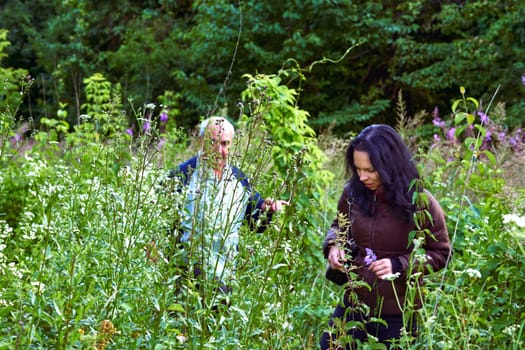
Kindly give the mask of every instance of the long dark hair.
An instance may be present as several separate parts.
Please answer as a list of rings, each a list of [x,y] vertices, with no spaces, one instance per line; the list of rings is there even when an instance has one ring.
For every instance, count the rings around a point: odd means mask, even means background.
[[[366,215],[373,215],[375,208],[374,204],[375,192],[369,189],[359,180],[353,158],[354,151],[362,151],[367,153],[373,166],[379,175],[386,199],[395,211],[409,222],[413,222],[413,215],[415,208],[412,199],[415,187],[410,185],[412,181],[420,177],[412,155],[395,129],[390,126],[382,124],[368,125],[360,134],[351,141],[346,151],[346,170],[350,178],[349,182],[353,200]]]

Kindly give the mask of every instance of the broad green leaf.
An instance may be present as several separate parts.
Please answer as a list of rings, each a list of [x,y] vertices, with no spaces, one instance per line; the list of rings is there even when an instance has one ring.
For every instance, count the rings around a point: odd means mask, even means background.
[[[476,99],[472,97],[468,97],[466,100],[472,102],[475,106],[476,111],[479,107],[479,103]]]
[[[460,124],[463,120],[467,118],[467,113],[465,112],[460,112],[455,115],[454,121],[456,125]]]

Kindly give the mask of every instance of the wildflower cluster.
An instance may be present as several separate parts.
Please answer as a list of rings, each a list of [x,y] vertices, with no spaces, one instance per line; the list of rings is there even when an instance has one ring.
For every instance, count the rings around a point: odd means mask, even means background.
[[[515,214],[506,214],[504,215],[503,216],[503,222],[506,223],[511,223],[511,222],[515,223],[518,227],[523,228],[525,227],[525,216],[519,216]]]
[[[525,240],[525,216],[519,216],[515,214],[507,214],[503,215],[503,223],[508,225],[509,227],[508,229],[510,233],[511,233],[517,238],[521,241]]]
[[[139,128],[139,134],[151,136],[154,133],[159,135],[157,146],[157,149],[161,149],[166,142],[166,129],[169,118],[168,112],[165,108],[161,106],[162,109],[158,117],[154,117],[154,112],[157,106],[153,103],[149,103],[145,105],[143,115],[137,119],[140,125]],[[128,136],[133,137],[135,136],[135,125],[132,125],[124,131]]]
[[[469,268],[465,270],[465,272],[469,277],[474,278],[480,279],[482,276],[480,271],[476,269]]]
[[[456,119],[445,120],[441,118],[438,107],[435,107],[432,113],[434,126],[441,130],[433,135],[433,147],[443,143],[453,146],[459,145],[462,140],[469,137],[476,137],[479,132],[482,138],[479,150],[491,150],[498,146],[506,146],[514,152],[521,152],[525,150],[525,133],[522,128],[518,128],[511,130],[500,121],[504,115],[499,115],[492,117],[484,111],[481,105],[474,98],[468,98],[464,100],[471,102],[477,109],[472,113],[467,115],[467,126],[458,125],[457,115],[464,113],[456,113]],[[504,112],[499,111],[500,114]]]

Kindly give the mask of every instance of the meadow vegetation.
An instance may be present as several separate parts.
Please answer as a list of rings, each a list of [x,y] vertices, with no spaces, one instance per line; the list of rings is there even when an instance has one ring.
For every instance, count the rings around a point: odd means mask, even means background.
[[[308,123],[309,113],[297,105],[298,92],[286,86],[281,75],[246,75],[246,86],[235,109],[226,111],[238,129],[232,160],[251,177],[252,184],[262,195],[290,199],[291,205],[276,217],[265,233],[255,233],[243,226],[236,277],[231,294],[218,294],[215,280],[196,281],[183,263],[185,253],[177,247],[173,227],[180,215],[181,194],[159,184],[169,170],[194,153],[193,130],[181,128],[172,95],[165,94],[161,103],[136,106],[132,116],[125,115],[119,100],[119,90],[98,73],[84,80],[84,113],[76,125],[68,125],[66,111],[58,109],[54,118],[42,119],[39,128],[18,119],[16,94],[25,93],[27,85],[17,82],[19,88],[2,90],[11,101],[0,113],[0,349],[315,349],[335,303],[339,301],[343,291],[324,279],[326,263],[321,255],[321,242],[332,220],[345,177],[343,170],[344,150],[352,135],[337,137],[328,131],[317,135]],[[423,287],[414,283],[407,293],[419,293],[423,288],[427,295],[425,307],[418,313],[422,324],[417,340],[405,335],[398,343],[400,349],[522,349],[525,345],[525,254],[524,137],[522,129],[506,130],[504,104],[483,105],[462,88],[448,112],[434,110],[409,116],[401,93],[397,102],[397,127],[417,157],[427,188],[438,198],[446,213],[454,252],[446,269],[432,275]],[[362,349],[383,349],[372,338]],[[433,125],[424,125],[422,115],[432,114]],[[148,251],[152,240],[156,242],[156,251]],[[405,310],[411,313],[413,305],[407,303]]]

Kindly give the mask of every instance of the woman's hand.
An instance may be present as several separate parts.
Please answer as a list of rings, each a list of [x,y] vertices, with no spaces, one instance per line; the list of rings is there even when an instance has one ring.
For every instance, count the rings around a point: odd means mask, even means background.
[[[332,247],[331,245],[328,255],[328,261],[329,263],[331,268],[335,270],[344,270],[344,267],[343,263],[347,261],[344,250],[334,245]]]
[[[378,278],[382,278],[385,276],[390,275],[393,273],[391,260],[388,258],[383,258],[385,259],[380,259],[375,261],[370,264],[369,269],[370,270],[375,273]]]

